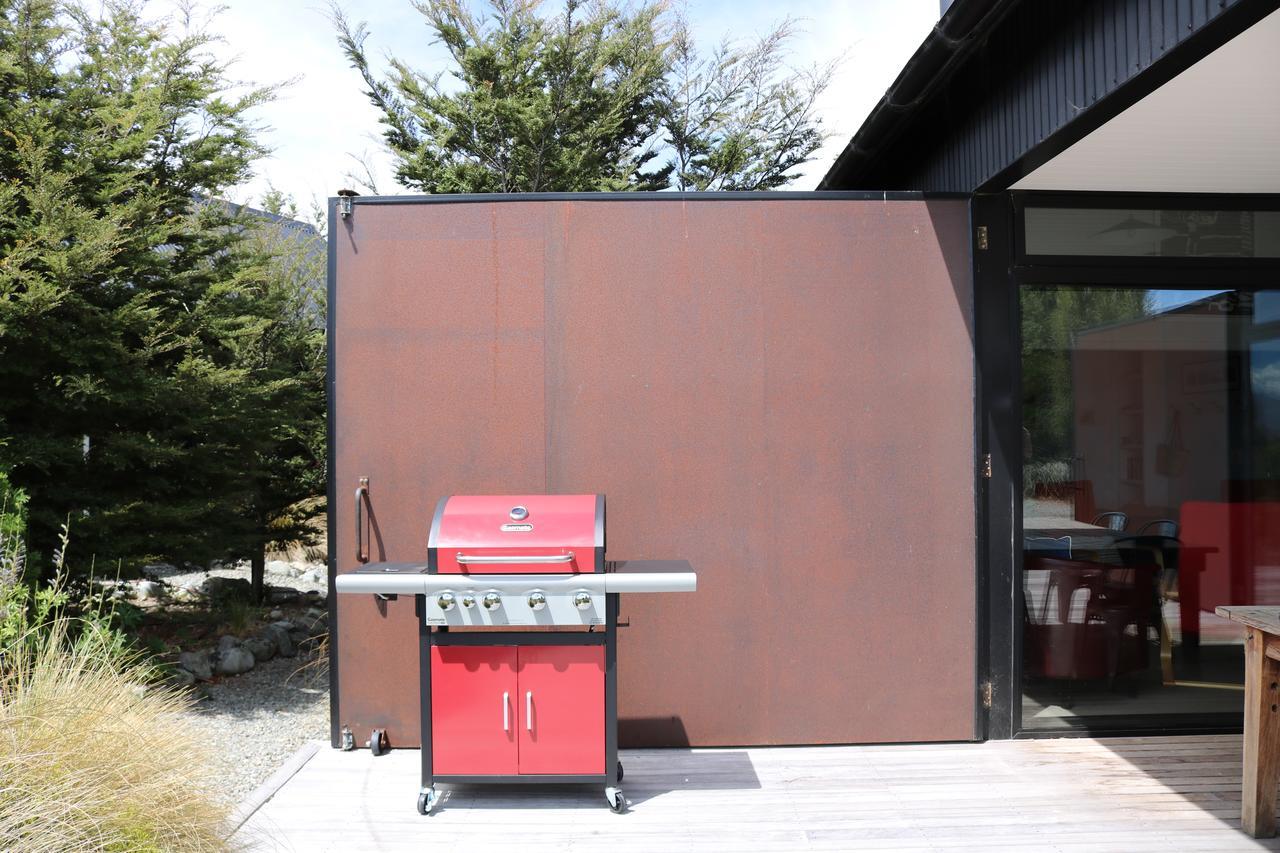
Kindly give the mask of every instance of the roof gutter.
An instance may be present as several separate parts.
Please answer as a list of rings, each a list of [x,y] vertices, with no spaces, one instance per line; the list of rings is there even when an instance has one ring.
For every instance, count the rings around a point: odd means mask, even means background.
[[[916,107],[930,99],[951,74],[1020,0],[956,0],[940,19],[833,164],[818,186],[818,190],[845,189],[850,187],[889,144],[904,130],[907,119]]]

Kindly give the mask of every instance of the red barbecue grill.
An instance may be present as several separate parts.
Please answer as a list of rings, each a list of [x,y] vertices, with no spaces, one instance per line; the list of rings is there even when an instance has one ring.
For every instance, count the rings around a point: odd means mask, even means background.
[[[686,561],[605,561],[604,495],[530,495],[526,496],[450,496],[439,501],[430,530],[426,563],[370,563],[335,580],[338,594],[414,595],[419,623],[422,778],[417,810],[429,815],[440,798],[435,783],[603,783],[610,808],[619,813],[627,807],[620,786],[624,771],[617,757],[616,640],[619,593],[694,591],[697,579]],[[379,751],[383,734],[375,729],[369,745]]]

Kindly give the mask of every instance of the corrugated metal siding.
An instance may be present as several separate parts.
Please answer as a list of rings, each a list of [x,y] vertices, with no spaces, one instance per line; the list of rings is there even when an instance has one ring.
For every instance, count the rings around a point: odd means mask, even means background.
[[[1025,2],[1012,11],[940,94],[917,111],[906,132],[869,168],[844,179],[832,189],[887,189],[970,192],[984,184],[1062,128],[1234,7],[1280,7],[1280,0],[1064,0],[1060,2]]]

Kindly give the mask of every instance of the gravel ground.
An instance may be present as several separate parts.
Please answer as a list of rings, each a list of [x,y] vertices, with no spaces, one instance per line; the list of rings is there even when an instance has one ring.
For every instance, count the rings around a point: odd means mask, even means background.
[[[278,657],[259,664],[245,674],[223,677],[195,688],[203,697],[189,714],[213,752],[213,790],[231,805],[237,804],[308,740],[329,738],[329,698],[327,672],[323,667],[303,667],[312,659],[309,652],[300,650],[295,658]],[[269,586],[327,593],[324,563],[271,561],[266,564],[265,582]],[[171,591],[187,586],[198,586],[209,576],[250,579],[248,562],[207,569],[160,564],[147,567],[146,575],[163,581]],[[300,606],[282,606],[287,618],[295,618]]]
[[[224,678],[218,683],[202,685],[207,697],[191,712],[191,716],[214,751],[214,790],[234,805],[265,780],[292,754],[308,740],[327,740],[329,735],[329,697],[327,677],[319,669],[297,672],[306,660],[302,654],[294,658],[277,658],[261,664],[246,674]]]
[[[301,592],[315,591],[327,593],[327,571],[324,563],[286,562],[276,560],[267,561],[264,580],[268,586],[293,588]],[[222,565],[211,569],[193,568],[181,568],[166,564],[157,564],[147,567],[144,571],[147,576],[161,580],[172,589],[199,583],[210,576],[250,579],[250,570],[247,561],[236,564]]]

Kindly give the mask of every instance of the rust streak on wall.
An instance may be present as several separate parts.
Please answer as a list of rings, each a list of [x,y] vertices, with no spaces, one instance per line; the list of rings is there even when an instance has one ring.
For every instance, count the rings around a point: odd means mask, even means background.
[[[736,200],[732,201],[562,201],[359,205],[337,243],[337,472],[340,497],[367,475],[376,527],[373,559],[423,559],[431,510],[442,494],[541,491],[607,494],[609,558],[688,558],[701,574],[698,594],[624,596],[619,662],[622,745],[858,742],[967,739],[974,736],[974,493],[972,304],[964,201]],[[385,614],[363,598],[344,597],[339,606],[340,714],[361,743],[372,726],[387,726],[396,745],[417,744],[416,630],[410,601],[392,602]],[[354,569],[351,507],[341,499],[334,509],[340,571]]]

